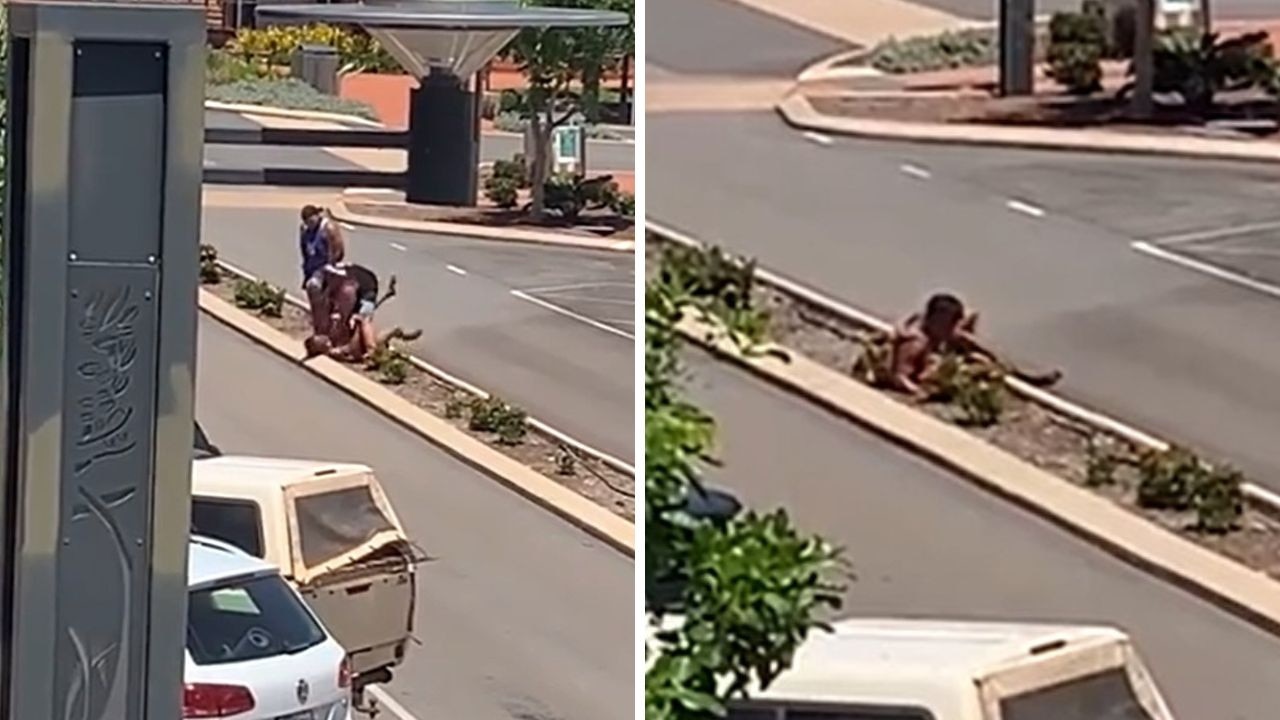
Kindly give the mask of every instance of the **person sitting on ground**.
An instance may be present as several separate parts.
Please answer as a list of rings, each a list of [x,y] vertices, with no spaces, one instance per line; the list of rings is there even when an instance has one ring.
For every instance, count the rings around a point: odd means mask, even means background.
[[[377,349],[384,348],[393,340],[410,342],[421,337],[421,330],[406,331],[398,326],[379,338],[372,318],[378,306],[394,295],[394,276],[387,297],[378,300],[378,280],[375,273],[362,265],[349,264],[338,267],[331,267],[326,270],[326,306],[331,309],[327,334],[315,333],[305,341],[307,354],[304,360],[323,354],[341,361],[353,363],[366,361]]]
[[[1052,385],[1061,378],[1061,372],[1056,370],[1042,373],[1029,372],[1015,367],[979,341],[976,336],[977,314],[967,312],[962,302],[952,294],[938,293],[929,298],[923,313],[913,313],[896,328],[890,341],[888,384],[894,389],[916,396],[927,395],[925,389],[942,356],[949,353],[958,353],[979,358],[1003,368],[1011,374],[1035,385],[1042,386]]]
[[[310,307],[313,333],[322,335],[327,334],[331,309],[326,305],[325,269],[340,264],[345,256],[345,242],[338,227],[325,209],[314,205],[306,205],[301,209],[300,246],[304,290]]]

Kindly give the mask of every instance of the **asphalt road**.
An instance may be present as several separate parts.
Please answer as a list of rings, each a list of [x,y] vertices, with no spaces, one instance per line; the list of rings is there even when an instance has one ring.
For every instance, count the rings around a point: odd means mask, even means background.
[[[1274,0],[1214,0],[1211,10],[1215,18],[1220,20],[1255,19],[1270,19],[1280,16],[1280,9],[1275,5]],[[985,20],[998,18],[999,4],[996,0],[912,0],[919,4],[932,7],[966,18]],[[1046,14],[1061,10],[1077,10],[1080,5],[1079,0],[1037,0],[1034,11],[1038,14]]]
[[[1273,720],[1280,697],[1280,641],[1188,594],[1140,572],[1064,532],[815,407],[733,369],[698,356],[693,358],[693,392],[719,421],[724,468],[712,474],[711,481],[736,490],[749,505],[761,510],[784,506],[799,526],[844,546],[858,578],[850,586],[842,616],[870,616],[1007,619],[1106,623],[1126,629],[1133,637],[1180,720]]]
[[[437,560],[423,566],[419,577],[417,645],[387,690],[418,718],[616,720],[632,717],[635,656],[633,566],[626,558],[352,400],[303,371],[259,349],[213,321],[201,319],[196,417],[225,452],[366,462],[375,469],[412,538]]]
[[[379,325],[421,328],[424,334],[412,351],[449,372],[517,404],[544,421],[586,443],[631,463],[634,457],[634,259],[631,254],[566,249],[354,228],[346,231],[349,257],[380,273],[384,287],[392,274],[398,275],[398,296],[379,310]],[[206,206],[203,239],[217,247],[223,259],[300,295],[295,208],[235,208]]]
[[[252,145],[205,145],[205,162],[221,169],[246,169],[264,167],[298,167],[341,170],[364,169],[322,148]],[[587,141],[587,166],[594,171],[634,171],[635,145],[631,143]],[[509,159],[515,154],[523,151],[522,140],[518,135],[487,133],[481,136],[481,162],[491,162],[498,159]],[[256,123],[239,114],[221,111],[206,111],[206,127],[233,128],[242,129],[258,127]]]
[[[1280,300],[1134,252],[1132,241],[1280,217],[1272,195],[1280,185],[1280,172],[1264,166],[942,147],[841,140],[824,147],[785,127],[773,114],[655,115],[648,119],[649,216],[759,259],[761,264],[884,317],[903,316],[936,289],[955,290],[982,312],[986,333],[1018,359],[1065,369],[1064,395],[1243,467],[1258,482],[1280,489],[1280,456],[1275,453],[1275,428],[1280,427],[1280,336],[1271,330],[1280,322]],[[1024,202],[1044,213],[1040,218],[1010,208],[1009,202]],[[765,171],[742,172],[743,157]]]

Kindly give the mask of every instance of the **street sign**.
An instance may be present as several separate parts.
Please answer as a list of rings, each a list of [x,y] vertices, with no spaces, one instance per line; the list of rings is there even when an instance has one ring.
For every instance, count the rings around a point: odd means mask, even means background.
[[[5,533],[1,601],[6,642],[0,652],[0,718],[83,718],[95,720],[179,720],[181,712],[193,406],[203,125],[204,17],[201,5],[56,2],[9,4],[8,171],[4,241],[4,339],[0,354],[3,413],[0,525]]]
[[[555,128],[552,141],[554,166],[557,170],[573,172],[578,170],[581,158],[584,127],[579,124],[570,124]]]

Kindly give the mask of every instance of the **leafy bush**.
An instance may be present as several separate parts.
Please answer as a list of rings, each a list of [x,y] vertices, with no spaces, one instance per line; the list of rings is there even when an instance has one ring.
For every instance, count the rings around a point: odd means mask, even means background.
[[[1137,502],[1142,507],[1161,510],[1185,511],[1191,509],[1194,489],[1200,484],[1205,469],[1199,458],[1185,448],[1173,447],[1163,452],[1155,451],[1144,453],[1139,464],[1139,481],[1137,489]]]
[[[392,56],[364,31],[352,31],[325,24],[273,26],[259,29],[241,29],[226,47],[227,53],[273,66],[288,66],[297,50],[304,45],[321,45],[336,48],[342,72],[360,71],[373,72],[399,72],[399,66]]]
[[[446,402],[444,408],[444,416],[448,419],[457,419],[462,417],[468,406],[469,401],[469,397],[466,393],[454,392]]]
[[[585,210],[611,207],[618,194],[617,184],[608,176],[588,178],[579,174],[559,174],[549,178],[545,184],[545,202],[548,210],[571,222],[577,219]]]
[[[610,209],[621,217],[634,219],[635,215],[635,199],[634,194],[626,192],[618,192],[615,198],[610,204]]]
[[[209,244],[202,244],[200,247],[199,264],[200,262],[199,274],[200,282],[204,284],[217,284],[221,282],[222,276],[222,271],[218,264],[218,254],[216,248]]]
[[[868,58],[868,64],[884,73],[897,74],[913,73],[996,64],[998,60],[998,43],[994,31],[986,29],[973,29],[902,39],[891,38],[874,47]]]
[[[485,196],[499,208],[508,209],[514,208],[518,203],[520,186],[518,182],[510,178],[498,176],[491,176],[484,181]]]
[[[1058,12],[1053,15],[1050,23],[1048,57],[1050,77],[1065,86],[1071,93],[1083,95],[1095,92],[1102,89],[1102,70],[1101,63],[1107,47],[1107,29],[1105,13],[1100,4],[1088,2],[1080,12]]]
[[[407,381],[410,367],[408,356],[401,350],[394,347],[388,342],[377,346],[369,356],[365,364],[366,369],[375,373],[379,381],[388,385],[400,385]]]
[[[522,443],[527,433],[527,416],[524,411],[496,397],[475,398],[471,401],[469,427],[473,431],[495,433],[502,444],[515,445]]]
[[[378,119],[370,105],[356,101],[333,97],[323,94],[304,82],[290,78],[283,79],[243,80],[224,85],[211,85],[206,88],[206,99],[229,103],[260,105],[299,110],[310,110],[352,115],[372,120]]]
[[[968,358],[958,354],[947,354],[941,360],[929,381],[929,399],[934,402],[941,402],[951,404],[958,413],[958,424],[979,427],[987,427],[998,423],[1005,406],[1006,392],[1003,370],[998,366],[984,360]]]
[[[1098,487],[1111,486],[1116,483],[1121,461],[1110,441],[1100,436],[1094,436],[1089,440],[1085,484],[1090,487]]]
[[[1273,49],[1265,32],[1250,33],[1223,41],[1218,34],[1202,34],[1192,31],[1176,31],[1162,34],[1158,39],[1154,54],[1155,90],[1162,93],[1175,93],[1181,97],[1189,109],[1203,115],[1211,110],[1217,94],[1224,91],[1273,87],[1277,80],[1277,69]]]
[[[206,56],[206,83],[214,85],[224,85],[236,82],[258,80],[277,76],[270,66],[265,63],[230,54],[224,51],[209,49]]]
[[[264,280],[249,280],[241,278],[236,281],[234,292],[234,301],[237,306],[244,309],[256,311],[263,316],[277,318],[282,316],[285,297],[284,290],[276,287]]]
[[[1197,514],[1196,529],[1205,532],[1219,534],[1237,529],[1244,510],[1243,477],[1240,471],[1225,466],[1212,469],[1202,477],[1199,485],[1194,489],[1192,502]]]

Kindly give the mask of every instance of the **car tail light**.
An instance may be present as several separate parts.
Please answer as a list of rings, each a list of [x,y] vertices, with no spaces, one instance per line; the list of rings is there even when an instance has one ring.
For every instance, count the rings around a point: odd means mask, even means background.
[[[250,690],[245,687],[232,685],[195,683],[184,685],[183,706],[183,718],[218,718],[232,716],[254,710],[255,700]]]
[[[351,663],[349,657],[344,657],[340,664],[338,672],[338,684],[340,688],[348,688],[351,684]]]

